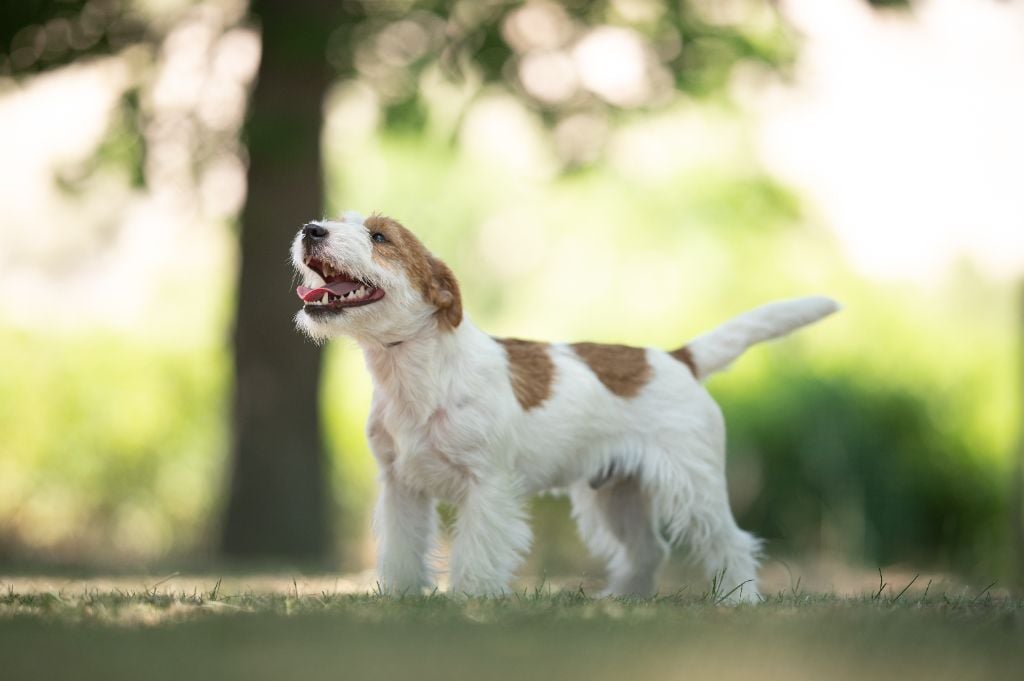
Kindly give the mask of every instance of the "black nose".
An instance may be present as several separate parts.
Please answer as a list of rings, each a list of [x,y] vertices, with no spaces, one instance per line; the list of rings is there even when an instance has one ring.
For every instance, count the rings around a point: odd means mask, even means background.
[[[308,240],[312,241],[316,240],[320,240],[327,236],[328,230],[324,227],[313,223],[309,223],[304,226],[302,230],[304,240]]]

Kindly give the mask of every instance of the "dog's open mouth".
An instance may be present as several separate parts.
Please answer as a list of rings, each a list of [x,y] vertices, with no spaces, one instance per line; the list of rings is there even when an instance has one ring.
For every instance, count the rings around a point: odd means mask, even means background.
[[[296,293],[304,302],[304,310],[310,313],[323,313],[341,310],[345,308],[362,306],[378,301],[384,297],[384,291],[353,277],[347,273],[338,270],[331,264],[316,258],[309,258],[304,263],[319,274],[325,284],[316,288],[309,288],[301,285],[296,288]]]

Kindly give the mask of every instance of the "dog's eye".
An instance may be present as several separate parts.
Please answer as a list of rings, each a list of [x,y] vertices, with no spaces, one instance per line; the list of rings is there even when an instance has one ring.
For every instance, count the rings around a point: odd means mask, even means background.
[[[376,243],[383,243],[387,242],[387,238],[383,234],[379,232],[375,232],[371,234],[371,240]]]

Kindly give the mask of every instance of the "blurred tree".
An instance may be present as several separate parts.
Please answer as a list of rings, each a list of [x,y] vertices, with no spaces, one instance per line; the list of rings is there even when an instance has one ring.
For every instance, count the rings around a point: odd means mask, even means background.
[[[866,0],[868,4],[874,7],[885,8],[893,8],[902,10],[910,8],[910,0]]]
[[[1015,564],[1015,579],[1018,587],[1024,587],[1024,414],[1020,414],[1018,423],[1017,444],[1013,473],[1010,514]],[[1024,283],[1023,281],[1018,288],[1017,341],[1017,392],[1018,400],[1024,401]],[[1024,411],[1024,402],[1018,403],[1018,412]]]
[[[332,77],[324,57],[327,38],[336,21],[336,3],[329,0],[255,0],[250,10],[262,29],[262,57],[245,132],[249,153],[248,192],[239,235],[241,260],[234,335],[233,429],[230,483],[221,546],[227,557],[319,560],[328,556],[330,544],[324,454],[316,409],[321,352],[295,333],[291,318],[297,306],[287,283],[291,274],[283,256],[291,235],[303,221],[323,213],[323,191],[319,152],[323,97]],[[0,58],[0,72],[28,76],[87,57],[114,54],[131,45],[158,46],[167,32],[138,12],[133,2],[122,0],[26,0],[4,4],[0,10],[0,44],[7,54]],[[138,146],[136,176],[142,178],[144,120],[138,115],[126,117]],[[137,93],[129,92],[122,104],[135,107]]]
[[[321,351],[296,334],[291,318],[298,305],[288,285],[289,267],[283,257],[289,239],[302,222],[322,215],[324,202],[319,148],[323,101],[331,77],[324,56],[336,3],[329,0],[254,0],[250,11],[261,27],[262,53],[245,133],[249,153],[248,192],[241,224],[240,247],[241,258],[234,337],[235,378],[234,382],[231,479],[221,545],[226,555],[243,558],[283,558],[321,560],[330,553],[324,452],[320,432],[317,404]]]

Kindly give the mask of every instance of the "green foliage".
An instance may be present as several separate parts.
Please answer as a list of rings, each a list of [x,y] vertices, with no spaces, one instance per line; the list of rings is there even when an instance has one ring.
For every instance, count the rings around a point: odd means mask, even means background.
[[[328,42],[327,59],[343,79],[358,78],[377,92],[384,107],[384,122],[391,130],[422,130],[426,118],[421,83],[424,75],[436,69],[451,81],[475,88],[480,84],[502,87],[538,112],[549,126],[579,112],[605,114],[634,109],[657,109],[672,101],[675,90],[701,97],[719,97],[724,93],[734,66],[752,63],[768,69],[783,69],[793,60],[793,42],[776,10],[771,5],[742,7],[743,21],[716,21],[705,3],[679,2],[565,2],[525,3],[512,0],[467,1],[415,0],[382,3],[371,0],[359,0],[345,4],[345,12],[332,18],[337,25]],[[645,53],[643,70],[660,72],[662,76],[646,95],[626,100],[585,87],[554,97],[542,94],[523,75],[522,65],[533,56],[553,53],[567,58],[573,47],[598,28],[614,28],[634,37]]]
[[[1008,503],[1004,467],[977,458],[964,432],[965,424],[940,416],[949,410],[950,396],[887,385],[882,377],[863,372],[820,376],[795,363],[800,359],[773,354],[781,361],[773,362],[771,381],[760,389],[734,386],[717,392],[730,424],[730,463],[734,473],[755,470],[761,490],[740,515],[739,522],[769,540],[769,553],[835,552],[857,561],[868,558],[881,564],[941,562],[962,569],[995,568],[1005,534]]]
[[[6,546],[40,560],[49,551],[48,559],[80,560],[86,557],[101,563],[150,559],[187,548],[194,550],[205,535],[222,474],[226,418],[224,406],[224,358],[221,352],[176,351],[131,341],[115,335],[44,338],[34,334],[5,332],[0,340],[6,370],[0,392],[0,559]]]

